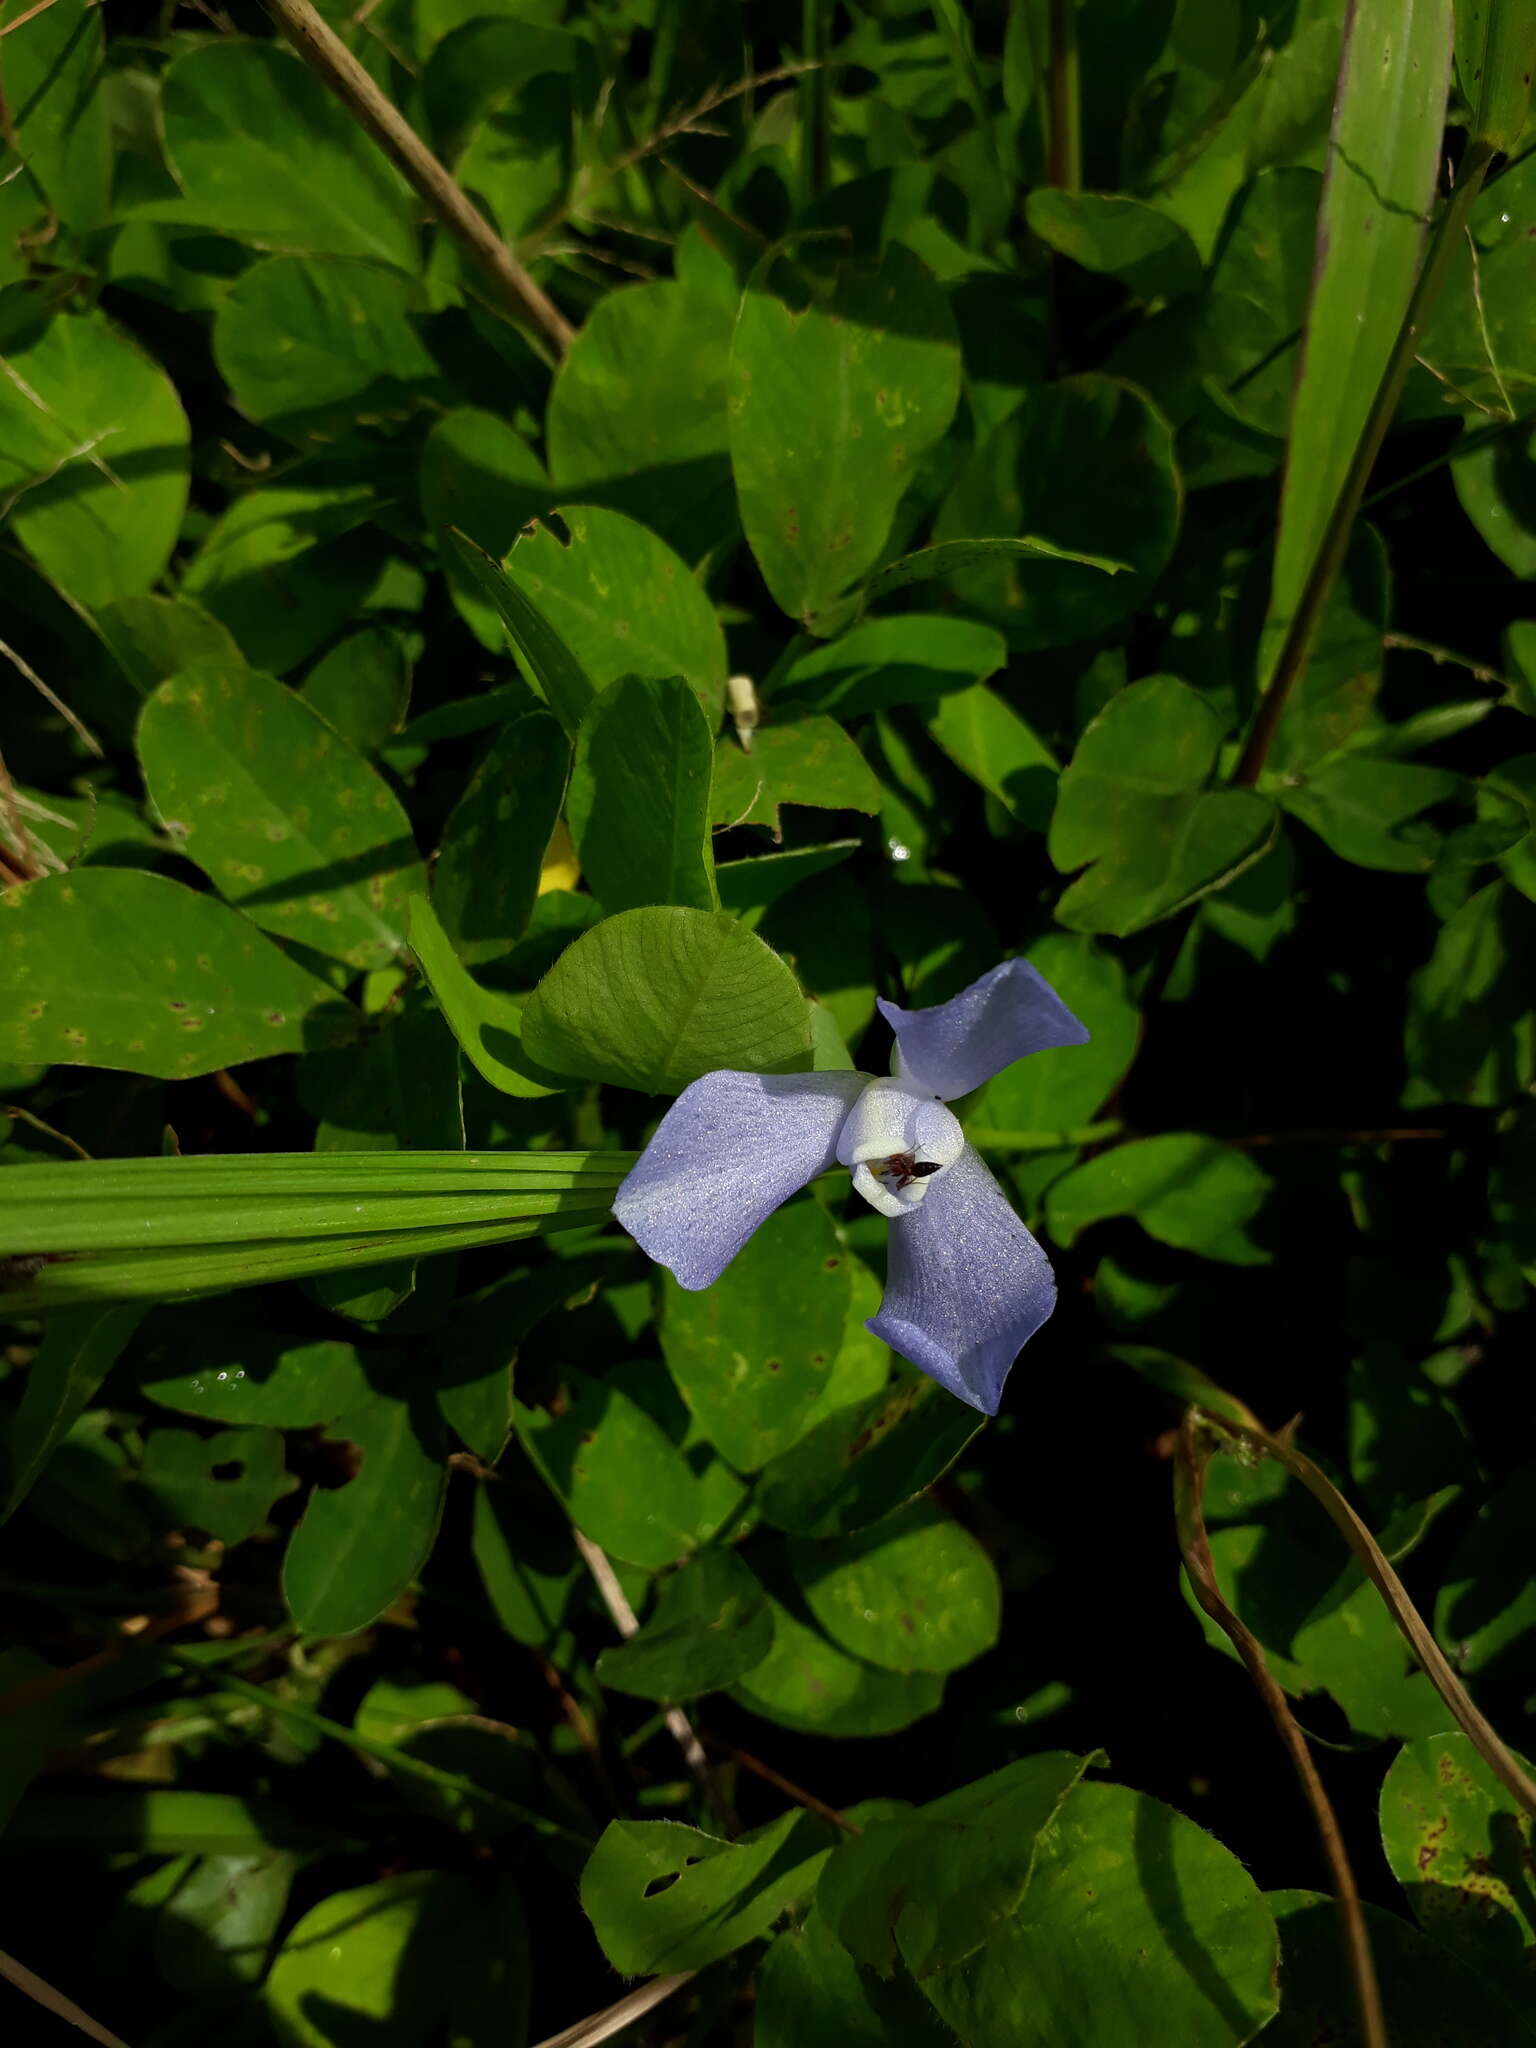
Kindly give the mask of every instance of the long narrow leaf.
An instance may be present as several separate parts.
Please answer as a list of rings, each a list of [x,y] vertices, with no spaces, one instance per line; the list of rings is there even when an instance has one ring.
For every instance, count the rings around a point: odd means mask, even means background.
[[[227,1246],[155,1247],[136,1252],[123,1250],[50,1258],[46,1263],[23,1258],[0,1266],[0,1280],[9,1280],[9,1291],[0,1294],[0,1314],[34,1314],[73,1305],[138,1300],[170,1300],[442,1252],[457,1251],[602,1223],[610,1213],[609,1201],[574,1195],[549,1199],[562,1206],[503,1221],[382,1231],[357,1237],[246,1242]]]

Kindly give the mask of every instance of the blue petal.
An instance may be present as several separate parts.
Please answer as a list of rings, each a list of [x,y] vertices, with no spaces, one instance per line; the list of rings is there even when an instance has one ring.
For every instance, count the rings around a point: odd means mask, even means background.
[[[1006,1377],[1021,1348],[1051,1314],[1057,1293],[1047,1256],[1016,1215],[975,1149],[968,1144],[956,1164],[930,1181],[923,1203],[890,1226],[888,1282],[879,1314],[866,1324],[869,1330],[959,1398],[987,1414],[996,1414]]]
[[[988,972],[949,1002],[911,1012],[881,998],[877,1007],[895,1032],[903,1077],[946,1101],[965,1095],[1026,1054],[1089,1041],[1090,1033],[1063,1003],[1036,969],[1022,959],[1010,959]]]
[[[670,1269],[684,1288],[697,1291],[712,1284],[768,1214],[835,1160],[837,1137],[850,1109],[869,1081],[866,1075],[842,1071],[774,1076],[720,1069],[691,1084],[668,1110],[645,1152],[620,1187],[613,1214],[651,1258]]]

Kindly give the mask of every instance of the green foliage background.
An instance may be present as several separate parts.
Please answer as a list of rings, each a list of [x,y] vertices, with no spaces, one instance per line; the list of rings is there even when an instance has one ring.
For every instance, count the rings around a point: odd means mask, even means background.
[[[387,0],[320,11],[550,299],[551,320],[494,286],[257,5],[0,0],[0,1307],[9,1518],[0,1545],[0,1842],[9,1952],[138,2048],[524,2048],[654,1980],[634,2040],[1077,2048],[1381,2041],[1360,2030],[1311,1817],[1240,1663],[1181,1583],[1168,1480],[1180,1403],[1288,1421],[1379,1536],[1478,1704],[1520,1748],[1536,1683],[1530,1285],[1536,1280],[1536,458],[1536,139],[1526,126],[1533,10],[1512,1],[1362,0],[1264,12],[1242,0],[718,5],[702,0]],[[1094,1035],[1009,1069],[960,1112],[1056,1264],[1062,1299],[988,1427],[872,1339],[886,1226],[834,1176],[772,1217],[712,1291],[687,1296],[607,1222],[613,1191],[670,1096],[711,1068],[884,1067],[875,996],[936,1003],[1011,952],[1028,954]],[[1530,1816],[1464,1732],[1313,1499],[1210,1423],[1205,1510],[1215,1571],[1308,1734],[1356,1872],[1396,2048],[1533,2041]],[[66,2039],[68,2022],[6,1987],[14,2039]]]

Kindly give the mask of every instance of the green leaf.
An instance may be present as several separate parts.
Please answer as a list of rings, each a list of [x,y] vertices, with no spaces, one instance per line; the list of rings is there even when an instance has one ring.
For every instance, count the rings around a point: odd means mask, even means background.
[[[1091,271],[1118,279],[1134,297],[1145,300],[1174,298],[1199,289],[1204,279],[1200,253],[1184,228],[1158,208],[1119,194],[1072,192],[1045,185],[1028,194],[1024,211],[1030,228],[1047,246]]]
[[[275,1430],[260,1428],[228,1429],[206,1438],[184,1429],[158,1428],[148,1437],[140,1480],[174,1528],[202,1531],[233,1547],[264,1526],[273,1504],[299,1484],[285,1469],[282,1437]]]
[[[47,575],[75,601],[91,608],[147,591],[161,576],[176,540],[187,501],[189,427],[176,390],[161,368],[100,312],[64,313],[40,321],[29,307],[0,326],[0,514]]]
[[[814,1618],[841,1648],[881,1668],[902,1672],[949,1673],[976,1659],[996,1643],[1000,1622],[1001,1589],[991,1561],[978,1543],[934,1502],[920,1499],[870,1527],[825,1543],[795,1538],[790,1545],[791,1568]]]
[[[562,1373],[558,1395],[549,1409],[514,1403],[517,1432],[546,1482],[585,1535],[621,1560],[653,1571],[671,1563],[700,1543],[697,1482],[687,1461],[656,1421],[621,1389],[570,1368]]]
[[[238,665],[241,652],[226,627],[198,606],[182,598],[148,594],[116,599],[97,609],[93,624],[130,689],[133,709],[163,680],[205,660]]]
[[[304,701],[361,754],[375,754],[405,721],[412,681],[409,651],[400,633],[385,625],[366,626],[338,641],[311,669],[300,690]],[[175,674],[194,665],[201,655],[171,663],[164,673]]]
[[[280,1428],[310,1428],[330,1422],[367,1399],[368,1382],[354,1346],[330,1338],[306,1342],[241,1322],[228,1306],[212,1311],[190,1308],[162,1312],[146,1331],[140,1392],[160,1406],[227,1425],[274,1425]]]
[[[358,1045],[341,1052],[320,1050],[306,1057],[298,1082],[305,1104],[319,1119],[314,1141],[316,1153],[415,1151],[444,1151],[463,1147],[465,1137],[458,1044],[440,1015],[415,1003],[391,1011]],[[415,1286],[416,1263],[409,1259],[389,1266],[316,1278],[310,1286],[325,1306],[365,1321],[383,1319]]]
[[[764,1660],[773,1646],[774,1628],[767,1597],[745,1563],[731,1551],[707,1550],[664,1583],[655,1612],[635,1636],[600,1653],[596,1668],[599,1681],[607,1687],[657,1701],[689,1700],[732,1684]]]
[[[845,1652],[783,1603],[773,1600],[774,1645],[770,1655],[733,1688],[733,1697],[742,1705],[777,1724],[809,1734],[829,1736],[872,1736],[894,1732],[939,1709],[943,1694],[943,1677],[928,1671],[899,1672],[881,1669]]]
[[[100,15],[64,8],[28,18],[24,26],[17,18],[27,12],[28,0],[8,0],[3,10],[6,47],[0,77],[8,107],[7,152],[0,160],[0,186],[14,192],[14,230],[42,230],[49,238],[62,229],[67,245],[105,224],[110,214],[113,152],[106,93],[102,87],[105,37]]]
[[[756,930],[764,912],[801,883],[845,861],[859,846],[859,841],[850,838],[819,846],[803,847],[720,864],[714,872],[722,907]]]
[[[1391,581],[1387,550],[1377,531],[1362,522],[1357,527],[1342,569],[1320,619],[1312,652],[1293,692],[1269,756],[1269,771],[1281,781],[1265,786],[1279,790],[1333,764],[1328,758],[1342,749],[1369,744],[1384,753],[1391,747],[1410,752],[1411,725],[1386,726],[1377,709],[1384,659],[1384,638],[1391,611]]]
[[[335,1441],[356,1446],[357,1469],[342,1487],[315,1491],[283,1557],[283,1595],[298,1627],[309,1634],[343,1636],[366,1628],[408,1588],[431,1551],[441,1514],[446,1475],[435,1418],[425,1407],[377,1390],[364,1405],[337,1419],[328,1432]]]
[[[770,1461],[760,1475],[757,1502],[764,1519],[780,1529],[819,1538],[841,1535],[879,1522],[939,1480],[983,1426],[972,1410],[946,1397],[937,1384],[914,1368],[902,1367],[894,1384],[852,1402],[820,1421],[791,1448]]]
[[[1026,957],[1091,1033],[1088,1044],[1045,1051],[1015,1062],[989,1082],[976,1103],[968,1129],[971,1140],[985,1152],[991,1131],[1020,1133],[1068,1130],[1087,1123],[1110,1097],[1135,1055],[1140,1036],[1139,1013],[1129,997],[1123,966],[1088,937],[1054,932],[1029,948]]]
[[[1298,1506],[1299,1521],[1290,1517],[1220,1529],[1211,1535],[1212,1553],[1225,1595],[1264,1644],[1276,1680],[1292,1695],[1330,1694],[1352,1729],[1367,1741],[1430,1735],[1444,1721],[1446,1708],[1428,1678],[1410,1659],[1394,1621],[1374,1588],[1352,1562],[1341,1570],[1335,1541],[1317,1526],[1310,1502]],[[1454,1493],[1453,1489],[1399,1519],[1385,1532],[1384,1547],[1400,1556]],[[1226,1637],[1207,1616],[1201,1623],[1208,1641],[1225,1656],[1236,1657]]]
[[[292,440],[327,438],[361,421],[371,425],[409,417],[438,383],[437,367],[410,319],[418,294],[409,279],[368,262],[279,256],[253,265],[234,282],[216,314],[212,338],[215,360],[237,406],[250,419]]]
[[[700,1292],[685,1291],[668,1273],[664,1279],[661,1335],[668,1368],[709,1439],[738,1470],[751,1473],[790,1448],[803,1435],[842,1342],[850,1289],[847,1257],[827,1212],[808,1196],[781,1207],[765,1220],[714,1285]],[[797,1275],[792,1291],[785,1286],[785,1274]]]
[[[272,1941],[284,1916],[300,1859],[290,1851],[271,1850],[258,1854],[204,1856],[195,1863],[162,1906],[154,1927],[153,1950],[156,1967],[177,1991],[194,1994],[215,1994],[233,1980],[253,1990],[263,1977]]]
[[[1032,389],[1018,410],[980,445],[940,510],[936,537],[943,542],[1025,532],[1061,551],[1065,559],[1006,559],[964,571],[953,579],[958,594],[1004,631],[1015,650],[1028,651],[1093,639],[1140,607],[1172,553],[1179,525],[1181,494],[1168,423],[1139,391],[1106,375],[1089,373]],[[1126,563],[1129,573],[1105,575],[1103,563]]]
[[[812,1889],[825,1851],[825,1826],[805,1811],[792,1811],[730,1843],[674,1822],[611,1821],[582,1873],[581,1903],[609,1963],[625,1975],[654,1975],[701,1968],[764,1934],[785,1909]]]
[[[1131,1215],[1159,1241],[1235,1264],[1266,1264],[1273,1254],[1252,1239],[1246,1227],[1261,1209],[1272,1185],[1267,1174],[1246,1154],[1199,1134],[1170,1133],[1119,1145],[1079,1165],[1053,1183],[1046,1198],[1049,1227],[1055,1241],[1067,1247],[1089,1226],[1111,1216]]]
[[[604,690],[588,710],[579,732],[571,782],[569,820],[586,881],[607,912],[669,903],[711,912],[719,907],[708,821],[713,750],[711,729],[691,688],[679,677],[653,678],[630,674]]]
[[[979,683],[965,690],[944,696],[923,718],[928,732],[948,757],[982,788],[997,798],[1022,826],[1042,833],[1050,823],[1060,766],[1050,748],[1004,698]]]
[[[531,1098],[555,1092],[563,1085],[558,1075],[542,1073],[524,1053],[522,1041],[523,1005],[513,997],[478,984],[464,967],[429,902],[417,895],[409,905],[409,933],[411,950],[465,1056],[491,1086],[509,1095]]]
[[[1477,2040],[1525,2048],[1536,2036],[1527,2015],[1502,2000],[1495,1989],[1444,1949],[1417,1932],[1399,1914],[1366,1904],[1363,1909],[1393,2048],[1442,2048],[1442,2043]],[[1313,2048],[1321,2039],[1332,2048],[1363,2048],[1353,1991],[1340,1939],[1337,1901],[1324,1895],[1298,1890],[1265,1894],[1279,1929],[1282,1951],[1281,2012],[1263,2033],[1264,2048]]]
[[[1454,773],[1420,764],[1355,757],[1327,761],[1275,791],[1281,806],[1313,829],[1338,856],[1364,867],[1391,872],[1424,873],[1434,862],[1442,836],[1418,814],[1461,793],[1464,779]]]
[[[1525,1562],[1536,1539],[1536,1490],[1530,1465],[1520,1466],[1485,1502],[1444,1568],[1435,1615],[1436,1634],[1443,1643],[1454,1647],[1457,1672],[1472,1679],[1525,1683],[1536,1668],[1536,1586]]]
[[[707,595],[681,558],[647,527],[618,512],[590,505],[559,508],[571,540],[565,544],[544,524],[520,540],[505,560],[505,575],[528,602],[539,609],[598,692],[628,673],[655,678],[682,676],[698,698],[713,727],[722,705],[727,662],[724,638]]]
[[[151,798],[168,831],[230,901],[265,929],[358,968],[390,964],[405,944],[407,898],[425,883],[408,817],[387,784],[304,699],[256,670],[205,663],[162,684],[146,702],[139,724],[138,751]]]
[[[1536,1935],[1527,1912],[1532,1824],[1464,1734],[1452,1732],[1409,1742],[1395,1756],[1380,1793],[1382,1837],[1387,1859],[1425,1933],[1523,2003],[1529,1986],[1531,1951]]]
[[[424,2043],[439,2038],[453,1994],[457,1927],[482,1922],[475,1890],[465,1877],[419,1869],[332,1894],[313,1907],[288,1931],[263,1989],[267,2013],[284,2048],[335,2048],[371,2033],[394,2036],[403,2043]]]
[[[105,1376],[131,1338],[145,1313],[141,1304],[111,1308],[86,1308],[62,1311],[53,1318],[26,1374],[21,1399],[10,1428],[8,1448],[9,1483],[5,1515],[13,1513],[32,1487],[54,1451],[92,1399]]]
[[[1221,403],[1234,417],[1266,434],[1285,436],[1314,259],[1322,178],[1311,168],[1288,166],[1262,172],[1244,188],[1224,231],[1198,333],[1199,366]]]
[[[1028,1892],[1041,1836],[1088,1766],[1102,1760],[1048,1751],[1015,1762],[911,1812],[873,1823],[859,1839],[845,1843],[833,1854],[818,1886],[817,1907],[846,1949],[859,1962],[887,1977],[894,1972],[899,1955],[919,1980],[963,1961],[983,1946],[994,1929],[1018,1912]]]
[[[764,1072],[805,1071],[809,1065],[809,1030],[803,998],[788,968],[763,942],[724,913],[669,907],[623,911],[576,938],[535,990],[523,1012],[523,1040],[529,1057],[553,1073],[603,1081],[651,1093],[677,1093],[703,1074],[723,1067]]]
[[[758,824],[769,826],[777,839],[782,837],[781,804],[792,803],[827,809],[854,809],[873,815],[880,807],[880,789],[874,773],[849,735],[833,719],[811,715],[759,728],[753,735],[750,754],[729,734],[717,741],[709,808],[712,822],[718,825]]]
[[[577,334],[551,393],[547,419],[550,468],[561,495],[619,511],[650,526],[688,561],[695,561],[716,545],[734,520],[728,447],[727,377],[733,325],[729,308],[679,282],[655,282],[625,289],[598,300]]]
[[[548,512],[554,500],[542,463],[522,435],[497,414],[464,407],[437,421],[422,446],[418,483],[423,513],[435,540],[455,604],[484,646],[501,653],[506,642],[500,612],[451,537],[457,530],[497,564],[510,552],[524,525]]]
[[[1034,1869],[1021,1910],[998,1926],[975,1956],[922,1980],[922,1989],[967,2048],[1006,2039],[1012,2048],[1057,2048],[1065,2038],[1090,2043],[1135,2042],[1151,2012],[1165,2038],[1185,2048],[1232,2048],[1251,2039],[1276,2010],[1277,1941],[1271,1916],[1253,1881],[1232,1853],[1168,1805],[1123,1786],[1078,1784],[1038,1843]]]
[[[1301,359],[1292,400],[1270,606],[1260,664],[1265,680],[1301,601],[1402,326],[1415,285],[1439,168],[1451,49],[1451,0],[1361,0],[1347,21],[1316,236],[1316,254]]]
[[[958,616],[908,613],[894,617],[864,620],[831,642],[800,641],[786,666],[776,672],[771,691],[773,705],[811,708],[843,718],[908,702],[922,702],[981,682],[1004,665],[1008,649],[995,629]]]
[[[526,1498],[508,1499],[509,1465],[503,1465],[496,1484],[483,1484],[476,1490],[472,1534],[473,1557],[497,1623],[515,1641],[534,1647],[548,1647],[559,1629],[570,1594],[585,1571],[574,1551],[563,1514],[543,1491]]]
[[[511,578],[506,569],[456,529],[448,536],[459,561],[503,621],[530,681],[540,691],[572,741],[596,692],[596,685],[544,611],[526,594],[522,579]]]
[[[300,1050],[308,1040],[307,1013],[332,999],[326,986],[291,961],[238,912],[175,881],[124,869],[88,868],[30,883],[0,896],[0,1056],[13,1061],[117,1068],[169,1080],[209,1073],[253,1059]]]
[[[281,676],[307,659],[344,626],[352,623],[382,564],[385,541],[367,525],[383,505],[375,482],[349,465],[315,462],[304,463],[235,499],[207,531],[183,578],[182,591],[224,624],[251,665]]]
[[[886,1983],[854,1962],[829,1928],[819,1906],[800,1923],[779,1933],[760,1966],[756,1981],[755,2048],[844,2048],[851,2042],[886,2048],[948,2048],[952,2039],[917,1992],[902,1979]]]
[[[538,895],[542,865],[561,811],[571,759],[571,748],[556,718],[535,710],[503,727],[481,759],[445,825],[433,873],[432,906],[460,959],[472,965],[502,956],[523,936]]]
[[[1428,962],[1410,980],[1404,1034],[1410,1077],[1402,1098],[1409,1107],[1450,1100],[1490,1106],[1510,1100],[1536,1078],[1536,1008],[1527,967],[1536,946],[1536,906],[1500,880],[1475,892],[1444,924]]]
[[[1070,885],[1057,908],[1058,921],[1074,929],[1123,935],[1171,915],[1257,860],[1274,835],[1274,814],[1269,803],[1245,790],[1207,790],[1222,738],[1220,719],[1198,693],[1171,676],[1153,676],[1117,693],[1087,728],[1062,776],[1049,838],[1050,858],[1062,872],[1094,864]]]
[[[276,42],[230,39],[186,51],[168,66],[161,81],[161,118],[166,156],[182,197],[137,209],[142,216],[207,228],[269,250],[297,254],[367,257],[412,273],[418,268],[417,239],[411,202],[399,174],[306,65]]]
[[[1530,108],[1532,84],[1531,52],[1536,46],[1536,10],[1529,0],[1458,0],[1455,9],[1455,68],[1462,92],[1471,105],[1470,138],[1484,141],[1500,153],[1510,153],[1522,135]]]
[[[731,454],[743,526],[769,589],[784,612],[812,629],[877,563],[919,459],[948,427],[959,393],[961,354],[946,299],[916,256],[892,242],[874,269],[846,266],[803,307],[786,306],[759,285],[747,292],[737,319],[731,361]]]

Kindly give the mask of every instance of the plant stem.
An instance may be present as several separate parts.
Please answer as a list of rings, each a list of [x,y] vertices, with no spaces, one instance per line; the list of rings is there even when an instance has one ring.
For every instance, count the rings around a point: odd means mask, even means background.
[[[679,1750],[702,1798],[732,1838],[737,1831],[735,1819],[714,1781],[702,1743],[687,1713],[674,1703],[666,1705],[663,1719]],[[573,1524],[571,1534],[618,1634],[626,1641],[637,1633],[640,1625],[605,1552]]]
[[[1046,0],[1048,40],[1045,77],[1046,183],[1074,194],[1080,189],[1082,177],[1079,72],[1076,14],[1076,0]]]
[[[826,66],[827,29],[831,0],[802,0],[801,58],[808,71],[800,87],[802,138],[802,202],[807,206],[812,205],[825,188],[828,166],[829,82]]]
[[[231,1692],[377,1761],[394,1773],[413,1777],[440,1790],[473,1800],[486,1809],[521,1822],[545,1837],[557,1838],[590,1852],[592,1839],[477,1784],[473,1780],[434,1766],[388,1743],[361,1734],[310,1709],[284,1699],[262,1687],[227,1671],[211,1672],[204,1664],[174,1648],[161,1646],[157,1658],[219,1690]]]
[[[1308,664],[1324,610],[1343,562],[1370,475],[1400,398],[1424,328],[1440,291],[1494,153],[1485,142],[1469,143],[1455,185],[1436,226],[1395,343],[1339,493],[1233,777],[1234,786],[1253,786],[1262,772],[1287,703]]]
[[[1460,1727],[1518,1805],[1536,1817],[1536,1784],[1473,1702],[1368,1527],[1320,1468],[1284,1438],[1268,1432],[1242,1403],[1232,1401],[1232,1413],[1223,1415],[1204,1405],[1198,1411],[1203,1421],[1222,1434],[1248,1442],[1279,1461],[1319,1502],[1344,1537],[1424,1671]]]
[[[1211,1447],[1202,1434],[1199,1410],[1187,1409],[1178,1436],[1174,1468],[1176,1523],[1189,1584],[1199,1605],[1230,1639],[1269,1712],[1310,1807],[1333,1880],[1347,1964],[1355,1996],[1363,2048],[1390,2048],[1379,1984],[1360,1897],[1338,1822],[1302,1731],[1291,1712],[1284,1692],[1269,1670],[1261,1645],[1222,1597],[1209,1544],[1203,1512],[1204,1477]]]
[[[567,352],[575,331],[397,109],[308,0],[267,0],[267,5],[288,40],[389,157],[475,263],[486,273],[517,322],[529,329],[556,362]]]

